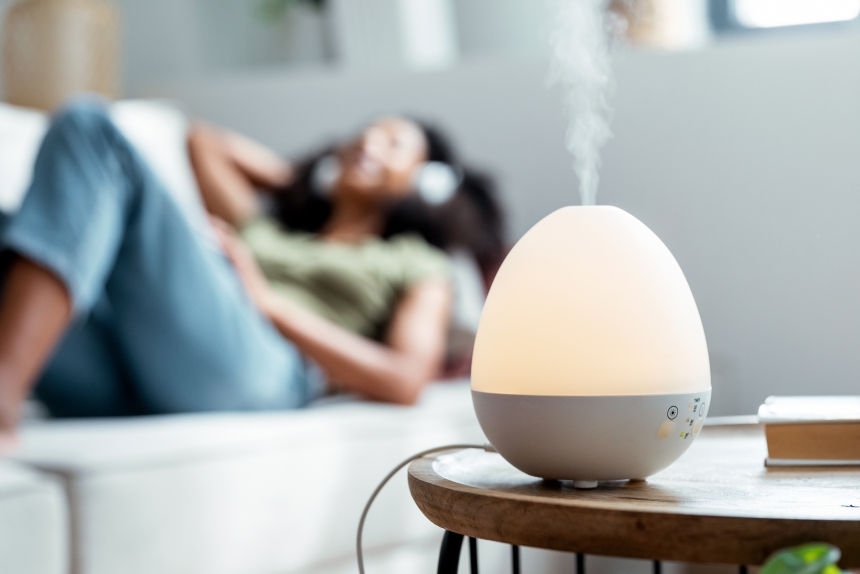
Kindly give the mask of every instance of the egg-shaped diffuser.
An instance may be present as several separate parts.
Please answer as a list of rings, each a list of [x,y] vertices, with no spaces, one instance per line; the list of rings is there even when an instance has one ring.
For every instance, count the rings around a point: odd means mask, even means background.
[[[472,367],[472,396],[478,419],[489,441],[506,460],[525,473],[547,479],[573,479],[578,487],[594,487],[597,480],[642,479],[667,467],[684,453],[700,430],[710,401],[711,387],[708,351],[700,316],[686,278],[670,251],[648,227],[623,210],[609,206],[564,207],[541,220],[515,245],[503,263],[488,294],[476,338]]]

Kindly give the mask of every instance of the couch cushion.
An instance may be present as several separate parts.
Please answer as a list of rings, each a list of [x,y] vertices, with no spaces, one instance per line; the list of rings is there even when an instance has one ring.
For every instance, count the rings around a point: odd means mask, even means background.
[[[196,180],[187,151],[188,119],[178,103],[160,100],[124,100],[113,103],[110,108],[111,118],[119,129],[138,151],[182,209],[193,225],[208,232],[209,228]]]
[[[194,224],[206,222],[196,183],[186,150],[187,118],[177,105],[170,102],[157,100],[125,100],[111,104],[109,110],[112,120],[140,153]],[[0,212],[15,213],[22,202],[31,181],[33,167],[40,144],[48,127],[48,115],[43,112],[0,103]]]
[[[63,574],[69,570],[67,525],[68,519],[65,498],[60,481],[8,461],[0,460],[0,571],[39,574]]]
[[[353,553],[355,531],[362,507],[375,486],[390,468],[419,449],[456,442],[484,442],[473,412],[468,383],[438,383],[427,390],[417,407],[406,407],[360,402],[334,402],[299,411],[249,414],[199,414],[123,419],[53,421],[31,423],[22,431],[22,447],[15,457],[35,467],[64,475],[74,513],[77,572],[89,574],[126,573],[252,573],[299,572],[326,561],[341,560]],[[367,548],[383,548],[427,538],[438,532],[417,510],[409,497],[405,477],[399,477],[383,492],[372,510],[366,532]]]
[[[11,213],[17,211],[31,181],[33,164],[41,141],[47,128],[48,120],[47,115],[41,112],[0,103],[0,212]]]

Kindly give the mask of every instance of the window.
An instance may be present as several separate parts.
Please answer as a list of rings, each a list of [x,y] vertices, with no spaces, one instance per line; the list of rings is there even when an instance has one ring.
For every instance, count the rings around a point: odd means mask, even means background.
[[[754,30],[829,23],[844,22],[856,19],[860,13],[860,0],[712,0],[711,14],[714,26],[717,30]]]

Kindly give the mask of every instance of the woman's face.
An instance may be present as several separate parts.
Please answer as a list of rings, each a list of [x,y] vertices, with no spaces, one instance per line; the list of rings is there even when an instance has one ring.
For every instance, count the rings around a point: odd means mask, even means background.
[[[400,198],[410,193],[412,189],[412,181],[416,168],[426,159],[427,146],[423,132],[414,122],[400,118],[384,118],[373,123],[366,128],[340,151],[341,172],[337,187],[338,194],[348,194],[367,200],[383,200]]]

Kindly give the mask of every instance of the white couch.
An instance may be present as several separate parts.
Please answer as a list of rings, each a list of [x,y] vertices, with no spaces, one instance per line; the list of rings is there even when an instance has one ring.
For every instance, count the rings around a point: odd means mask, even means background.
[[[361,508],[379,480],[398,462],[418,450],[452,442],[484,442],[473,412],[466,382],[433,384],[415,407],[408,408],[346,400],[325,401],[307,410],[264,414],[208,414],[118,419],[29,421],[23,426],[21,447],[0,465],[0,571],[4,574],[197,574],[354,573],[354,536]],[[111,107],[114,120],[154,168],[192,221],[206,227],[185,151],[186,118],[175,106],[157,102],[122,102]],[[440,534],[414,507],[402,477],[389,486],[375,505],[365,532],[370,573],[434,572]],[[0,104],[0,210],[15,211],[25,193],[34,156],[48,123],[45,115]]]
[[[6,573],[57,574],[68,571],[69,556],[68,507],[61,481],[12,462],[0,460],[0,571]]]
[[[152,573],[257,574],[354,570],[354,540],[358,517],[369,494],[387,470],[417,450],[455,442],[479,442],[484,440],[473,414],[467,383],[439,383],[428,389],[417,406],[409,408],[352,401],[328,402],[302,411],[247,414],[202,414],[118,419],[33,421],[23,427],[21,448],[12,456],[18,462],[58,480],[39,479],[46,496],[58,507],[51,520],[41,514],[9,516],[34,531],[65,526],[63,512],[69,511],[68,542],[72,548],[71,571],[79,574]],[[391,571],[402,572],[402,560],[415,561],[413,572],[433,571],[439,533],[414,507],[403,478],[394,481],[376,503],[369,518],[365,540],[371,557],[383,558],[392,550],[400,550]],[[45,543],[62,563],[63,538],[56,532]],[[6,519],[0,504],[0,533]],[[65,487],[65,500],[57,486],[58,481]]]

